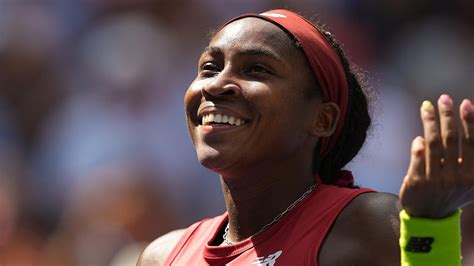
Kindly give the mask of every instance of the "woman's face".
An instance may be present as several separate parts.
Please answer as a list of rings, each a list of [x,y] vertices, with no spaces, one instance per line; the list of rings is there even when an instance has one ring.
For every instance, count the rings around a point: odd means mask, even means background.
[[[315,137],[309,133],[314,120],[314,111],[321,101],[320,97],[308,97],[310,89],[316,90],[315,79],[303,53],[296,48],[290,39],[281,29],[269,22],[256,18],[245,18],[230,23],[214,36],[199,60],[197,76],[188,89],[184,97],[188,128],[200,162],[206,167],[221,174],[230,174],[236,171],[248,171],[256,167],[271,166],[312,150],[316,142]]]

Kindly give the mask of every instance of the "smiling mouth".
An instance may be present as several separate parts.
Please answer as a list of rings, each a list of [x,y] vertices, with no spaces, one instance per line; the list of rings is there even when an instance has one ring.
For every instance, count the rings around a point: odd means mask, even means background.
[[[204,115],[201,120],[201,125],[209,125],[207,126],[214,125],[222,125],[239,126],[243,125],[247,123],[248,122],[242,119],[227,115],[219,114],[215,114],[211,113],[213,114]]]

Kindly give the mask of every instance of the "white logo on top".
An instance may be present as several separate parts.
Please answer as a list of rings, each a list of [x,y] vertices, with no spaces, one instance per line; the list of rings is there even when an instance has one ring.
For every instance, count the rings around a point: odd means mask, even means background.
[[[274,13],[268,13],[264,12],[266,13],[262,13],[259,15],[273,17],[286,18],[287,16],[282,14]]]
[[[252,265],[265,266],[272,266],[275,264],[276,260],[282,253],[282,251],[280,250],[266,257],[262,256],[263,257],[258,257],[251,263]]]

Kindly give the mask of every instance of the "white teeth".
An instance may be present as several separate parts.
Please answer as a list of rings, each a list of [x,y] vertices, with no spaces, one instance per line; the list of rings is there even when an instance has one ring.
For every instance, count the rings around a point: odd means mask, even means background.
[[[212,123],[227,123],[227,124],[239,126],[245,124],[245,121],[234,117],[232,116],[217,114],[208,114],[210,115],[203,116],[202,119],[202,124],[205,125]]]

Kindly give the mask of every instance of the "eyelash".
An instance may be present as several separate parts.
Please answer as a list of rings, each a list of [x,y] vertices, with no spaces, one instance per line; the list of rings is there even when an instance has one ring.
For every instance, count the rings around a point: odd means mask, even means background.
[[[200,68],[201,75],[206,76],[204,77],[212,76],[216,75],[221,70],[218,65],[212,62],[205,62]],[[253,75],[264,74],[273,74],[273,72],[267,67],[261,64],[252,64],[250,67],[245,70],[246,75],[247,74]]]
[[[218,65],[212,62],[206,62],[201,66],[200,71],[204,76],[211,76],[216,74],[220,71]]]
[[[272,72],[266,67],[260,64],[255,64],[251,66],[248,71],[250,72],[254,72],[251,70],[255,70],[257,68],[261,70],[264,70],[262,71],[256,71],[253,73],[257,72],[255,73],[264,73],[271,74]]]

